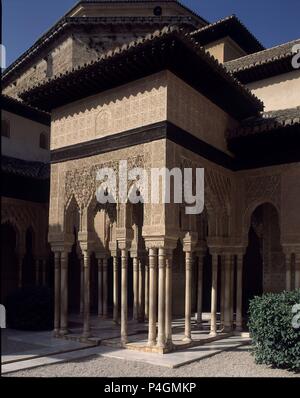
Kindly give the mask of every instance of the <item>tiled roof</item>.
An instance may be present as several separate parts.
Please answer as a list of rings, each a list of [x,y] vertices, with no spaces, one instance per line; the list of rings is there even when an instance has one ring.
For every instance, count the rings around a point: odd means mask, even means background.
[[[87,0],[85,1],[80,1],[68,12],[61,18],[48,30],[26,51],[7,68],[3,71],[2,78],[3,85],[5,84],[17,75],[19,69],[28,63],[43,49],[48,46],[68,29],[75,25],[85,24],[84,25],[99,23],[99,25],[104,24],[121,23],[130,24],[150,24],[162,26],[162,25],[178,23],[178,19],[181,18],[183,25],[189,23],[192,29],[194,29],[200,25],[209,23],[196,13],[178,1],[174,0],[164,0],[159,2],[175,3],[179,5],[188,12],[184,15],[175,17],[162,16],[158,17],[153,16],[145,17],[69,17],[76,8],[78,6],[82,3],[92,3],[123,2],[121,1],[109,1]],[[143,2],[143,0],[131,0],[127,2]],[[153,0],[146,0],[146,2],[150,2]]]
[[[252,53],[263,50],[264,47],[256,38],[246,27],[234,14],[225,18],[219,20],[211,24],[205,26],[191,33],[191,36],[196,40],[203,46],[227,36],[229,36],[243,49],[248,53]]]
[[[225,67],[226,67],[228,71],[235,73],[239,71],[256,67],[257,65],[261,65],[265,63],[269,63],[284,58],[293,56],[296,53],[292,51],[295,44],[300,44],[300,39],[297,39],[290,42],[279,45],[265,50],[230,61],[225,63]]]
[[[243,57],[224,63],[224,65],[228,71],[232,73],[240,82],[244,84],[268,78],[293,71],[295,70],[292,64],[292,59],[296,52],[297,51],[293,51],[296,44],[300,45],[300,39],[297,39],[290,42]]]
[[[50,179],[50,165],[45,163],[40,162],[30,161],[3,156],[1,158],[1,168],[3,173],[6,173],[20,176],[30,178],[41,180]]]
[[[224,67],[195,42],[190,36],[176,26],[170,26],[131,43],[123,45],[102,55],[97,60],[50,79],[38,85],[34,88],[19,94],[22,98],[35,105],[39,104],[44,109],[51,109],[106,90],[166,69],[173,71],[187,79],[191,84],[197,85],[199,90],[224,109],[230,108],[229,114],[235,113],[241,115],[247,113],[249,115],[257,113],[263,106],[260,100],[228,73]],[[206,80],[198,79],[202,72],[206,75]]]
[[[244,121],[238,129],[231,131],[227,134],[228,139],[256,134],[271,132],[284,128],[293,127],[299,127],[299,133],[300,131],[300,105],[299,107],[286,109],[282,110],[271,111],[262,113],[259,117],[250,118]]]

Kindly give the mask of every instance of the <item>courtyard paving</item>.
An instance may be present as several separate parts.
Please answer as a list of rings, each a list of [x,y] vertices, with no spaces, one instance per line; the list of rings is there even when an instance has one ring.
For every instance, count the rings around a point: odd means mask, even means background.
[[[285,377],[294,377],[293,373],[256,365],[253,358],[250,354],[250,339],[246,336],[223,336],[221,340],[209,342],[194,347],[186,348],[163,355],[156,353],[148,353],[119,347],[120,330],[118,325],[113,325],[111,320],[100,320],[95,317],[92,321],[92,331],[97,337],[88,344],[77,341],[53,338],[52,332],[23,332],[11,330],[2,330],[1,349],[2,354],[1,358],[3,375],[48,377],[65,376],[102,376],[113,377],[132,376],[136,377],[169,376],[179,377],[188,376],[229,376],[264,377],[268,376]],[[142,344],[146,341],[145,325],[130,321],[129,326],[130,341]],[[175,320],[173,331],[174,341],[179,344],[182,337],[183,320]],[[201,344],[201,340],[205,341],[208,335],[208,323],[202,331],[193,325],[193,337]],[[81,326],[79,318],[75,316],[71,321],[72,336],[80,335]]]
[[[171,368],[133,361],[126,360],[122,361],[118,359],[96,355],[76,360],[72,360],[66,363],[55,364],[6,374],[7,377],[137,377],[238,377],[299,377],[299,375],[284,370],[272,369],[266,366],[260,365],[256,365],[250,352],[249,346],[242,346],[231,350],[222,352],[211,357],[177,368]]]

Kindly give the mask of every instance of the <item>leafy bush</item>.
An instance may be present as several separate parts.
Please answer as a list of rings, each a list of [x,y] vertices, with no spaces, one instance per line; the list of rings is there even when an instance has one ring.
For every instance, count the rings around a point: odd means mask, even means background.
[[[249,329],[253,344],[254,352],[256,363],[271,365],[274,367],[297,371],[300,371],[300,328],[293,327],[293,319],[295,323],[295,315],[292,311],[295,304],[300,304],[300,289],[292,292],[285,292],[278,294],[266,294],[261,297],[256,297],[250,302],[249,313]]]
[[[54,306],[53,301],[53,295],[50,289],[43,287],[33,287],[29,288],[23,288],[18,290],[9,296],[5,304],[7,315],[7,323],[8,327],[19,330],[38,331],[53,329]]]

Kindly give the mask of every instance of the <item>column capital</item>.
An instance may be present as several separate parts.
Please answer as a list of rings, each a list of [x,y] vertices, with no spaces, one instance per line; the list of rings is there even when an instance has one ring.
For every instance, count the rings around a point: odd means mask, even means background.
[[[178,238],[167,236],[161,235],[157,235],[159,236],[146,236],[144,237],[146,249],[157,249],[162,248],[171,250],[176,248]]]
[[[284,243],[280,244],[282,245],[283,251],[285,255],[289,255],[294,254],[300,255],[300,244]]]
[[[183,243],[183,251],[186,252],[193,252],[196,250],[196,246],[198,241],[198,234],[193,232],[190,232],[186,233],[182,241]]]

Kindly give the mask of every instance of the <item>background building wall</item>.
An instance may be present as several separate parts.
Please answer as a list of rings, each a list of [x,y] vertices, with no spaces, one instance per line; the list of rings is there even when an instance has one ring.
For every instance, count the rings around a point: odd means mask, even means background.
[[[19,159],[22,159],[30,161],[38,161],[46,163],[50,162],[50,153],[49,149],[50,131],[49,127],[18,115],[6,111],[2,111],[2,119],[8,121],[10,126],[10,137],[5,137],[1,136],[2,152],[3,155]],[[46,149],[40,148],[40,136],[41,132],[45,134],[47,138],[48,148]]]
[[[247,87],[260,99],[264,102],[265,107],[264,111],[271,111],[275,110],[292,108],[300,106],[300,70],[296,70],[291,72],[255,82],[247,84]]]

